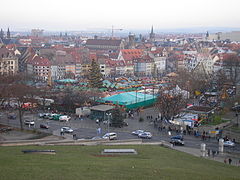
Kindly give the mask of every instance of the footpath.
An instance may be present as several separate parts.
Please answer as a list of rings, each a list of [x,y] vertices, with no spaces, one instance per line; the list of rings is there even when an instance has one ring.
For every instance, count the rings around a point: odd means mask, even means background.
[[[187,147],[179,146],[172,146],[171,148],[175,150],[187,153],[197,157],[200,157],[205,158],[211,160],[217,161],[223,163],[232,164],[230,165],[239,166],[240,168],[240,156],[236,154],[224,153],[226,152],[222,153],[216,154],[218,155],[209,154],[206,152],[205,151],[205,156],[203,156],[203,152],[199,149]],[[229,163],[229,159],[231,159],[231,163]]]

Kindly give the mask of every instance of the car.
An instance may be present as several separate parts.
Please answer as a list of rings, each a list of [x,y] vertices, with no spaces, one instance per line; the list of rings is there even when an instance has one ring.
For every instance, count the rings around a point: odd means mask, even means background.
[[[49,118],[50,114],[51,113],[40,113],[37,115],[41,118],[45,118],[45,119]]]
[[[63,115],[59,114],[51,114],[49,117],[50,120],[59,120],[59,118]]]
[[[235,145],[235,143],[229,140],[228,141],[224,141],[223,145],[226,146],[230,147],[234,147]]]
[[[235,111],[240,112],[240,105],[236,105],[232,107],[232,110]]]
[[[69,127],[62,127],[61,130],[62,133],[73,133],[73,129]]]
[[[114,132],[109,132],[111,133],[107,133],[103,136],[102,137],[103,139],[116,140],[117,138],[117,134]]]
[[[8,117],[8,119],[16,119],[16,115],[14,114],[9,114]]]
[[[136,130],[131,133],[133,135],[139,135],[139,134],[144,132],[144,130]]]
[[[151,139],[152,138],[152,134],[149,132],[145,132],[138,134],[138,137],[141,138]]]
[[[32,125],[30,126],[35,125],[35,122],[32,120],[25,120],[24,123],[26,125]]]
[[[183,146],[184,145],[184,141],[179,139],[173,139],[175,138],[171,139],[170,143],[174,145],[179,145]]]
[[[71,118],[72,117],[65,115],[63,115],[59,117],[59,121],[69,121]]]
[[[171,139],[178,139],[182,141],[184,140],[182,139],[184,139],[182,135],[175,135],[177,136],[172,136]]]
[[[49,129],[49,125],[47,124],[40,124],[40,128],[47,129]]]

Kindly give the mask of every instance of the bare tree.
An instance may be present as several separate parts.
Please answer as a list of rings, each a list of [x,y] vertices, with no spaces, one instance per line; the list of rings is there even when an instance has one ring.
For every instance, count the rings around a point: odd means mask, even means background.
[[[235,55],[236,54],[233,54],[229,55],[225,60],[224,58],[223,65],[223,70],[230,81],[235,85],[240,81],[240,60],[239,56]]]
[[[161,117],[168,121],[170,120],[176,115],[180,113],[182,109],[186,107],[187,101],[183,96],[183,95],[175,91],[168,89],[162,89],[159,91],[159,95],[157,101],[155,105],[156,109],[161,113]]]
[[[206,77],[204,74],[193,72],[184,71],[180,71],[178,74],[178,75],[175,82],[177,84],[182,88],[185,89],[190,92],[191,95],[194,95],[195,91],[205,91],[207,87],[208,88],[211,81],[211,79],[210,77]]]
[[[23,130],[23,116],[25,111],[28,110],[24,105],[25,103],[29,103],[33,105],[33,104],[37,102],[37,101],[35,98],[35,97],[38,93],[38,91],[36,88],[23,84],[11,84],[13,85],[9,86],[10,97],[15,99],[14,100],[17,102],[17,108],[19,116],[20,126],[21,126],[21,130]]]
[[[63,93],[62,91],[62,95],[60,96],[55,97],[55,102],[59,105],[61,105],[62,110],[64,109],[66,111],[71,112],[75,111],[76,108],[79,107],[83,106],[84,104],[88,104],[93,102],[93,99],[91,99],[91,93],[90,93],[87,91],[78,91],[70,89],[66,89]]]
[[[26,84],[27,80],[25,75],[23,74],[16,74],[16,75],[1,77],[3,81],[1,81],[0,89],[1,93],[0,97],[2,101],[12,99],[17,102],[17,109],[19,114],[19,118],[21,129],[23,129],[23,122],[22,118],[23,118],[24,111],[26,111],[25,107],[22,105],[25,103],[32,103],[32,104],[36,102],[35,96],[38,94],[39,90],[31,86],[27,85]]]

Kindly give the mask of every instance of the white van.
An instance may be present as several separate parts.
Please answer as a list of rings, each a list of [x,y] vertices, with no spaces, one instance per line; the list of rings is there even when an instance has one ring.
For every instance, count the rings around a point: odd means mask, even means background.
[[[102,137],[103,139],[116,140],[117,138],[117,134],[113,132],[109,132],[111,133],[107,133]]]

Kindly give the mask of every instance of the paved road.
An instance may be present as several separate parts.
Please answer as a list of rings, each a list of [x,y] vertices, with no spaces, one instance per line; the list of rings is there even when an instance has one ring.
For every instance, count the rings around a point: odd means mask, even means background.
[[[39,118],[37,114],[32,114],[26,113],[23,120],[30,119],[35,121],[35,126],[31,127],[24,125],[24,129],[36,129],[40,131],[57,135],[60,135],[60,128],[64,126],[70,126],[74,131],[78,139],[89,139],[96,136],[101,136],[108,132],[108,128],[106,124],[101,123],[100,125],[96,124],[94,121],[89,119],[77,120],[74,119],[69,122],[62,122],[45,119]],[[145,118],[145,122],[138,122],[139,116],[136,115],[133,119],[127,119],[126,121],[129,125],[128,127],[120,128],[114,128],[110,127],[109,130],[111,132],[116,132],[118,136],[118,139],[130,139],[137,138],[137,136],[131,135],[131,132],[137,129],[142,129],[148,131],[150,131],[153,135],[152,139],[145,139],[144,141],[156,142],[161,140],[170,141],[170,137],[166,131],[159,132],[156,128],[154,128],[152,123],[148,120],[146,118],[147,115],[153,115],[153,118],[155,118],[154,113],[154,109],[149,109],[149,110],[139,115]],[[218,150],[218,143],[216,139],[211,139],[203,141],[199,138],[192,136],[186,135],[185,137],[184,135],[185,147],[200,148],[201,143],[205,143],[207,149],[210,149],[216,151]],[[21,127],[18,119],[13,120],[7,118],[7,114],[1,112],[0,118],[0,122],[5,123],[3,124],[8,124],[14,127]],[[233,148],[229,147],[225,147],[225,152],[236,152],[240,153],[240,145],[238,144]],[[39,127],[41,123],[47,123],[51,127],[48,129],[40,129]],[[100,126],[101,130],[100,135],[97,130]],[[72,138],[72,135],[67,135],[68,138]],[[176,133],[171,134],[176,136]]]

